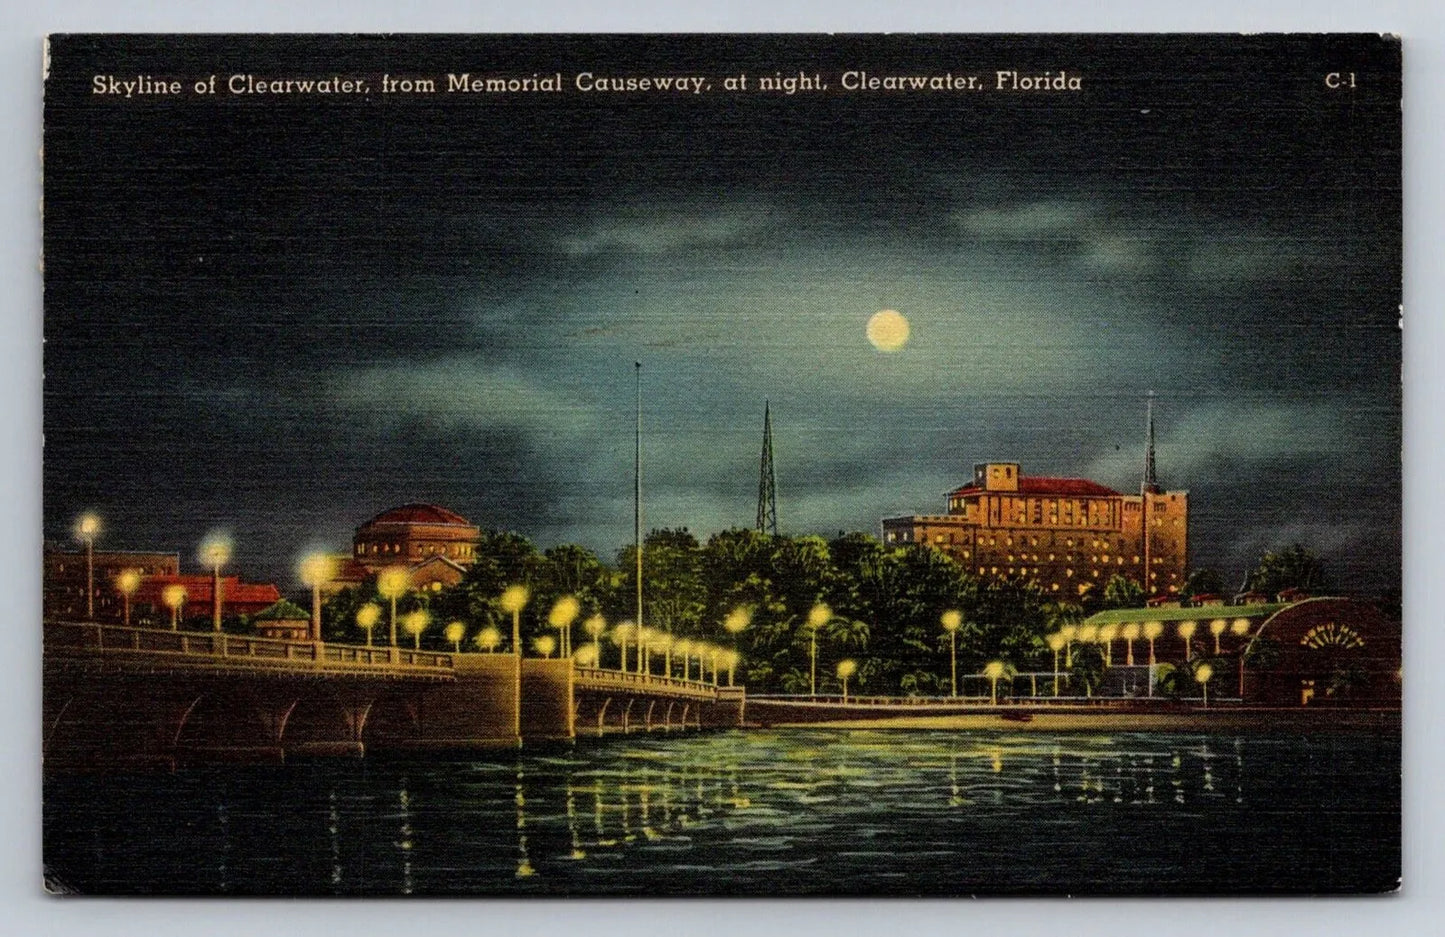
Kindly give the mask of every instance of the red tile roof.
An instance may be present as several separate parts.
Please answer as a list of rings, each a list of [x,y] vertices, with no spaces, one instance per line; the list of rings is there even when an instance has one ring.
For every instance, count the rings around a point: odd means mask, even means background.
[[[1078,478],[1043,477],[1020,475],[1018,479],[1018,492],[998,492],[1002,494],[1017,494],[1029,496],[1102,497],[1119,496],[1119,492],[1090,480]],[[949,493],[948,497],[966,497],[985,493],[985,489],[973,481]]]
[[[144,578],[135,596],[135,602],[161,605],[164,588],[168,585],[178,583],[185,588],[187,605],[192,606],[198,603],[210,604],[212,597],[212,577],[204,574],[189,575],[153,575]],[[222,598],[224,606],[237,610],[249,609],[259,611],[279,601],[281,597],[278,588],[273,584],[248,583],[239,581],[237,577],[222,577]]]

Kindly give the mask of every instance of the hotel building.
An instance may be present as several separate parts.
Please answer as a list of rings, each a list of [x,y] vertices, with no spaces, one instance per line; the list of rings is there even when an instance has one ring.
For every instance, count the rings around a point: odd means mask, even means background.
[[[992,462],[975,465],[973,480],[948,494],[946,514],[891,517],[882,521],[883,540],[889,545],[921,544],[950,554],[970,573],[986,579],[1019,578],[1035,582],[1048,595],[1075,601],[1092,593],[1101,595],[1109,579],[1118,574],[1139,583],[1147,597],[1176,595],[1184,585],[1188,560],[1188,491],[1163,491],[1155,477],[1151,408],[1144,479],[1139,495],[1126,495],[1085,478],[1025,476],[1017,462]]]

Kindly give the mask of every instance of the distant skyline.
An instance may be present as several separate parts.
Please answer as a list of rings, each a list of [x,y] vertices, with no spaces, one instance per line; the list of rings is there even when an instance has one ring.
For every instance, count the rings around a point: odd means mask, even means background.
[[[1218,569],[1232,585],[1262,551],[1298,542],[1320,553],[1344,587],[1372,591],[1400,586],[1400,188],[1398,46],[1349,47],[1361,85],[1348,97],[1321,90],[1346,44],[1326,37],[974,37],[441,39],[407,70],[516,72],[876,72],[1066,68],[1085,77],[1076,96],[860,95],[656,98],[515,95],[496,99],[126,103],[93,99],[91,74],[398,72],[398,51],[389,41],[195,37],[177,49],[79,37],[54,43],[46,120],[45,537],[63,541],[82,509],[106,518],[101,547],[175,549],[189,567],[207,530],[229,529],[242,575],[294,583],[294,561],[313,548],[347,549],[355,526],[396,503],[429,500],[546,545],[576,541],[610,559],[631,539],[632,361],[643,365],[646,527],[687,527],[699,535],[754,523],[764,400],[771,403],[782,532],[877,531],[882,516],[937,512],[978,461],[1017,460],[1026,474],[1080,476],[1136,492],[1143,472],[1145,394],[1155,391],[1159,482],[1191,491],[1193,565]],[[885,308],[907,317],[908,342],[888,353],[868,341],[868,320]]]

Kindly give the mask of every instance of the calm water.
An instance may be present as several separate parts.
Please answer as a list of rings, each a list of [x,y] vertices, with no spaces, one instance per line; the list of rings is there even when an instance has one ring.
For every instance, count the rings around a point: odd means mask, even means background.
[[[1399,869],[1400,760],[1398,739],[1356,734],[1297,737],[836,730],[818,729],[618,738],[549,751],[445,761],[329,761],[281,767],[216,768],[159,776],[47,779],[45,808],[45,864],[57,885],[85,893],[524,894],[785,894],[1160,893],[1375,890],[1393,888]]]

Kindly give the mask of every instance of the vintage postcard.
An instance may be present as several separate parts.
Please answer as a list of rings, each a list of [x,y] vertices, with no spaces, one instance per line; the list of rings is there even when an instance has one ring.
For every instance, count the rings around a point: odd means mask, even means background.
[[[307,35],[54,35],[47,40],[44,145],[44,879],[51,892],[96,895],[1137,895],[1367,893],[1398,889],[1401,869],[1401,42],[1382,35]]]

